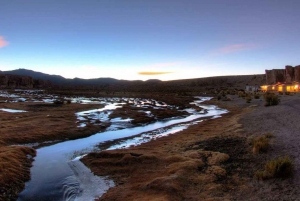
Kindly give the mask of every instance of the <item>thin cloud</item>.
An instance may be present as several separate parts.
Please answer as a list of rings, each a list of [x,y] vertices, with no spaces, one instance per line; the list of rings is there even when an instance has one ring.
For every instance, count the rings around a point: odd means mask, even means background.
[[[138,72],[139,75],[156,75],[167,74],[174,73],[172,72]]]
[[[3,36],[0,36],[0,48],[4,48],[3,47],[8,45],[9,43],[5,40]]]
[[[254,49],[258,47],[257,45],[253,44],[234,44],[226,46],[220,48],[213,52],[213,55],[221,55],[228,54],[232,53],[237,52],[248,50]]]
[[[142,71],[138,72],[139,75],[158,75],[169,74],[174,73],[174,68],[175,68],[183,63],[179,62],[162,62],[160,63],[155,63],[144,66],[142,67],[145,69],[150,69],[152,70]]]

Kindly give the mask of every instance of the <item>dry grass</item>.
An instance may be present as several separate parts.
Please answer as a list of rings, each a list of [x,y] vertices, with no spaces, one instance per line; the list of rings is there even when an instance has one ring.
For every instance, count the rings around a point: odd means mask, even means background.
[[[252,151],[255,155],[256,154],[264,152],[268,152],[267,151],[269,147],[269,140],[268,138],[264,136],[261,136],[253,140],[253,146]]]
[[[27,103],[2,103],[1,107],[16,109],[20,109],[28,111],[24,113],[11,113],[0,111],[0,120],[1,124],[0,135],[0,143],[11,145],[13,144],[30,143],[58,140],[72,139],[89,136],[100,130],[99,126],[93,125],[89,125],[85,128],[78,128],[76,123],[77,119],[74,112],[76,112],[103,107],[101,105],[65,104],[64,105]]]
[[[0,147],[0,200],[16,200],[18,194],[24,187],[24,183],[30,179],[30,170],[32,159],[35,155],[35,150],[31,148],[18,146],[11,146],[7,147]]]
[[[274,137],[274,134],[269,132],[270,133],[267,133],[262,136],[260,136],[254,139],[252,139],[252,152],[255,154],[263,153],[267,152],[268,148],[269,150],[270,144],[270,139]]]
[[[255,173],[255,177],[262,180],[274,178],[286,178],[292,176],[292,175],[294,171],[294,165],[291,159],[287,156],[285,157],[281,157],[277,159],[272,160],[266,163],[265,168],[263,171],[259,171]]]
[[[248,171],[241,170],[241,167],[249,167],[249,165],[236,164],[241,161],[247,149],[245,145],[246,139],[243,141],[237,137],[226,137],[223,135],[232,135],[235,129],[239,128],[236,122],[238,118],[234,116],[235,112],[241,112],[241,109],[236,109],[219,119],[205,121],[198,125],[194,125],[178,134],[155,140],[127,150],[113,150],[89,154],[81,160],[97,175],[108,175],[115,181],[117,186],[101,197],[100,200],[190,200],[224,200],[229,198],[228,191],[233,188],[237,189],[237,183],[244,181],[240,175]],[[222,137],[215,138],[215,136],[219,136],[222,132]],[[235,180],[236,176],[240,179]]]

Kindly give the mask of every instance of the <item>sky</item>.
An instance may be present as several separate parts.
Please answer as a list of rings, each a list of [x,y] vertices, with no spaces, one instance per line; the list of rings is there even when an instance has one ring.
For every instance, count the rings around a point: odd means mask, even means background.
[[[0,71],[23,68],[45,73],[59,75],[69,78],[77,77],[86,79],[104,77],[131,80],[146,80],[151,79],[170,80],[229,75],[263,74],[266,69],[280,69],[287,65],[300,65],[300,0],[253,0],[249,1],[233,0],[86,0],[0,0]]]

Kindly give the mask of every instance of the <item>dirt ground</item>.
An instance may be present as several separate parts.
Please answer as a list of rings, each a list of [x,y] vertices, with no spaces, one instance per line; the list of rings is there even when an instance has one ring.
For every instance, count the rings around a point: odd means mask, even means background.
[[[217,104],[221,107],[229,109],[230,113],[226,114],[221,118],[206,121],[190,127],[177,134],[155,140],[145,144],[125,150],[116,150],[90,154],[81,160],[97,175],[109,175],[116,183],[116,187],[112,188],[98,200],[299,200],[299,164],[300,156],[299,141],[300,97],[298,94],[293,96],[281,95],[281,102],[278,106],[265,107],[262,99],[253,99],[249,104],[243,99],[236,96],[230,97],[233,101],[212,101],[213,104]],[[254,173],[263,168],[266,161],[285,155],[291,156],[295,164],[295,173],[292,178],[283,180],[279,179],[273,179],[265,181],[259,181],[254,178]],[[271,142],[271,148],[265,154],[252,154],[251,149],[251,138],[262,135],[268,132],[274,133],[274,138]]]

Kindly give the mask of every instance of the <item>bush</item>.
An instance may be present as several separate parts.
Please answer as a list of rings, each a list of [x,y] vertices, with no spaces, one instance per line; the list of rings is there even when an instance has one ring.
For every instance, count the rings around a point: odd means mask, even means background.
[[[253,146],[252,150],[254,154],[263,153],[261,152],[266,152],[268,150],[269,146],[269,138],[268,138],[265,136],[261,136],[253,140],[252,145],[253,143]]]
[[[260,95],[256,93],[255,92],[254,97],[255,99],[259,99],[260,97]]]
[[[272,160],[266,163],[264,171],[259,171],[255,173],[255,177],[262,180],[273,178],[286,178],[292,176],[292,175],[294,171],[294,165],[291,159],[287,156],[285,157],[281,157],[277,159]]]
[[[268,92],[264,94],[265,104],[265,106],[269,106],[278,105],[280,101],[279,97],[273,93],[270,93]]]
[[[250,103],[252,99],[251,95],[249,93],[246,97],[246,103]]]
[[[239,97],[244,98],[248,95],[243,91],[239,91],[238,93]]]

